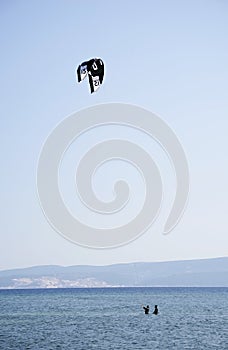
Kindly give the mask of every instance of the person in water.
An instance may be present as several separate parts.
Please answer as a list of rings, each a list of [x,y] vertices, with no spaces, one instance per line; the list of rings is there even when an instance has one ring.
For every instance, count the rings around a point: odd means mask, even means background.
[[[157,315],[158,313],[158,307],[159,306],[155,305],[155,310],[154,308],[153,314]]]
[[[145,314],[149,314],[149,306],[148,304],[145,308],[143,305],[143,308],[145,312]]]

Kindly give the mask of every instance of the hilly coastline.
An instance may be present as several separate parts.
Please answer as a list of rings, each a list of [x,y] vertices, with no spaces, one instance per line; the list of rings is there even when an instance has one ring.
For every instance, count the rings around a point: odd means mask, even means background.
[[[6,270],[0,271],[0,289],[51,288],[94,288],[117,287],[163,287],[167,286],[174,287],[180,286],[193,287],[228,287],[228,257],[223,258],[160,262],[142,262],[119,264],[104,266],[92,266],[86,265],[66,266],[68,267],[54,265],[29,267],[29,268]]]

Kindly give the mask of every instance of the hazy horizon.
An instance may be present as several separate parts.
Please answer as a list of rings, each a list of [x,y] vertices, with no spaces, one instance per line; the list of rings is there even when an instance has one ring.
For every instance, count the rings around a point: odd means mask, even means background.
[[[147,261],[138,261],[122,262],[103,264],[76,264],[70,265],[52,264],[48,264],[30,265],[22,267],[13,267],[9,269],[0,269],[0,272],[3,271],[32,268],[41,267],[55,266],[58,267],[75,267],[80,266],[103,267],[107,266],[106,267],[114,265],[118,265],[135,264],[140,264],[140,263],[144,264],[149,263],[147,264],[154,263],[158,263],[187,262],[192,262],[204,260],[227,259],[228,257],[226,256],[218,256],[220,257],[206,258],[184,259],[178,260],[167,260]]]

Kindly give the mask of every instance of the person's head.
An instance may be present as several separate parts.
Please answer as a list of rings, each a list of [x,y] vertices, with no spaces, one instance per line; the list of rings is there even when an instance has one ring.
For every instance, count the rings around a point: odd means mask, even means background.
[[[148,310],[149,309],[149,305],[147,305]]]
[[[157,305],[155,305],[155,309],[157,309]]]

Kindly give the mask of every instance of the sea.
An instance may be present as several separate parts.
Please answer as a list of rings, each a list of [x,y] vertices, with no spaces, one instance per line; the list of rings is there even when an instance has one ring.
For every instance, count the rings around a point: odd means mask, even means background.
[[[156,288],[126,288],[52,289],[0,290],[0,350],[7,350],[14,349],[21,350],[31,349],[36,350],[48,349],[87,350],[93,349],[104,350],[150,350],[183,349],[206,350],[215,349],[228,350],[228,288],[180,288],[158,287]],[[145,314],[142,305],[150,305],[150,314]],[[154,304],[158,305],[159,315],[153,315]]]

